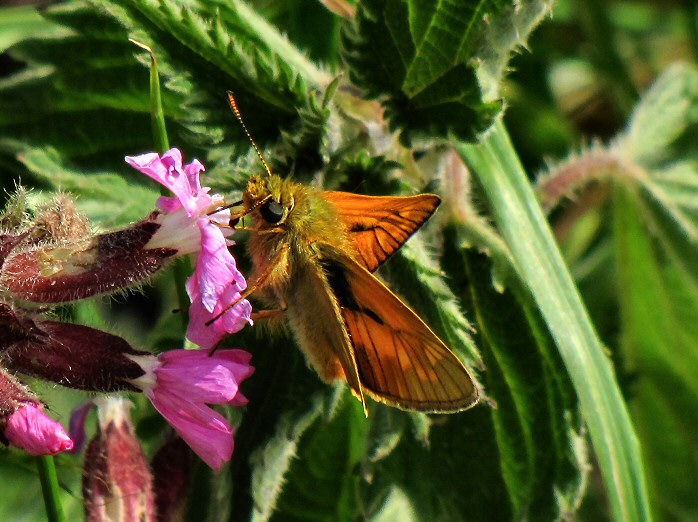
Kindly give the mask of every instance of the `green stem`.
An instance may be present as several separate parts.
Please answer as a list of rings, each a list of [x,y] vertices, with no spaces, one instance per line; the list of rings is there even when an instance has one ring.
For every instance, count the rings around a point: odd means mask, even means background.
[[[47,515],[47,519],[51,522],[62,522],[65,520],[59,496],[59,489],[56,470],[53,456],[43,456],[37,458],[37,463]]]
[[[500,231],[511,253],[520,276],[527,283],[555,341],[577,393],[581,408],[602,473],[614,519],[620,521],[645,521],[651,519],[645,479],[638,442],[612,368],[560,253],[538,202],[501,121],[499,121],[479,145],[459,144],[456,148],[483,188]]]
[[[154,54],[151,50],[150,89],[151,115],[151,125],[156,149],[161,154],[169,150],[169,142],[166,127],[164,112],[162,104],[161,91],[159,81],[159,74],[156,59]]]
[[[170,148],[165,119],[159,80],[159,73],[155,53],[148,47],[133,41],[138,45],[148,51],[151,57],[150,80],[150,106],[151,126],[156,150],[161,154],[165,152]],[[191,264],[187,258],[181,258],[175,261],[173,269],[179,311],[182,324],[185,330],[188,325],[188,317],[189,301],[185,287],[186,276],[191,273]],[[161,187],[161,194],[169,196],[169,192],[165,187]]]

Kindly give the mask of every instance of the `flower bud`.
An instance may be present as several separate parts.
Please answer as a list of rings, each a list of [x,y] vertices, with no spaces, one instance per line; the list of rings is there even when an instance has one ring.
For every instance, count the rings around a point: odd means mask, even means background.
[[[158,222],[159,212],[153,212],[147,218],[124,229],[94,236],[32,246],[26,249],[16,248],[8,255],[0,271],[0,286],[11,298],[35,303],[52,304],[77,300],[126,288],[145,281],[166,264],[178,251],[173,247],[147,248],[148,243],[160,227]]]
[[[123,338],[86,326],[31,318],[13,310],[8,305],[0,303],[0,351],[8,368],[73,388],[91,391],[113,392],[122,390],[139,391],[129,382],[144,374],[144,370],[129,356],[151,356],[148,352],[134,350]]]
[[[49,455],[72,449],[73,443],[60,424],[46,416],[42,411],[43,406],[36,396],[0,366],[0,440],[24,450],[31,455]]]
[[[83,495],[86,520],[90,522],[102,522],[106,520],[113,522],[128,522],[136,520],[146,522],[155,520],[152,486],[152,477],[139,443],[135,436],[128,411],[130,404],[126,399],[111,398],[98,401],[99,430],[97,434],[88,446],[85,456],[83,483]]]

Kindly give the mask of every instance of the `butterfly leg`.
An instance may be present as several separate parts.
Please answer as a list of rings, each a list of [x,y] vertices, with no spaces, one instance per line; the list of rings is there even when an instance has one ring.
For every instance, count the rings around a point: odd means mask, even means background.
[[[282,257],[287,254],[290,247],[289,245],[285,245],[285,247],[278,253],[265,272],[260,275],[253,283],[249,284],[245,290],[241,293],[237,299],[236,299],[217,315],[208,321],[205,326],[208,326],[220,318],[229,310],[263,286],[277,264]]]
[[[285,302],[281,302],[279,308],[277,309],[260,310],[251,314],[251,319],[255,322],[261,320],[270,319],[274,319],[278,318],[285,313],[288,307]]]

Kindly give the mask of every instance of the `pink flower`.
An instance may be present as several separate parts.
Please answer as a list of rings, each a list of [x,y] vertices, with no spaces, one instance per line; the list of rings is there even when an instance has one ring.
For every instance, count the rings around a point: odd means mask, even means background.
[[[73,442],[59,423],[46,416],[42,411],[41,405],[26,403],[13,412],[8,418],[5,430],[5,435],[9,443],[33,455],[50,455],[71,450],[73,446]]]
[[[141,388],[151,401],[153,405],[173,427],[187,444],[214,470],[219,470],[223,463],[231,458],[234,445],[232,427],[222,415],[212,409],[208,404],[228,404],[241,407],[248,401],[239,391],[239,384],[253,373],[254,368],[249,365],[251,354],[242,350],[219,350],[212,354],[205,350],[172,350],[162,354],[155,360],[143,357],[135,357],[147,373],[132,382]]]
[[[195,273],[187,282],[186,287],[192,303],[187,337],[193,342],[205,348],[214,348],[225,334],[237,332],[250,322],[251,304],[245,299],[240,299],[240,292],[246,288],[245,279],[237,269],[235,260],[227,248],[234,243],[225,238],[232,234],[232,229],[221,227],[229,222],[229,210],[217,210],[222,206],[223,197],[216,194],[210,196],[208,187],[201,187],[199,176],[204,166],[196,160],[183,167],[181,153],[176,149],[172,149],[161,156],[151,153],[125,158],[129,164],[170,189],[178,197],[160,197],[157,206],[168,215],[162,221],[161,227],[148,244],[149,249],[169,245],[177,237],[181,237],[181,244],[190,244],[194,238],[196,243],[190,247],[179,248],[178,252],[197,251],[198,255]]]

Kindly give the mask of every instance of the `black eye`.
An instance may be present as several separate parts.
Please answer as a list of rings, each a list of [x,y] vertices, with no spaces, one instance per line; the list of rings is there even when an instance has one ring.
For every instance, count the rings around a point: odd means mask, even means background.
[[[280,203],[273,200],[269,200],[269,201],[260,206],[260,213],[264,220],[270,223],[274,224],[279,223],[283,219],[284,215],[284,209]]]

